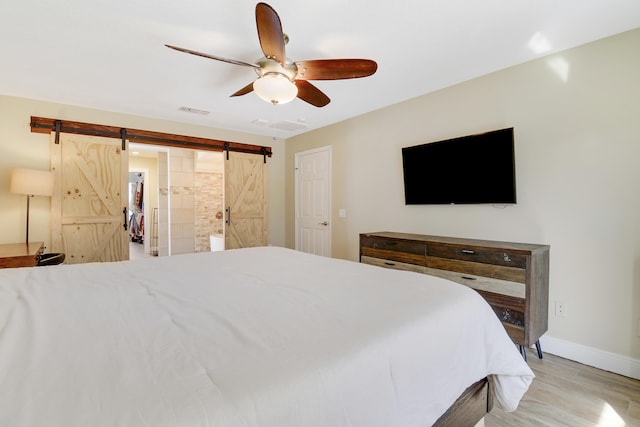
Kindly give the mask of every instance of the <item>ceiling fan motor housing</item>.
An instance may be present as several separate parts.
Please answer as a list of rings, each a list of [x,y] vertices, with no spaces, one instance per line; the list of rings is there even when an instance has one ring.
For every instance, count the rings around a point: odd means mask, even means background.
[[[287,58],[284,67],[278,61],[269,58],[263,57],[256,61],[256,65],[260,67],[254,69],[260,78],[268,74],[278,74],[282,75],[288,79],[288,80],[293,81],[298,73],[298,68],[293,61]]]

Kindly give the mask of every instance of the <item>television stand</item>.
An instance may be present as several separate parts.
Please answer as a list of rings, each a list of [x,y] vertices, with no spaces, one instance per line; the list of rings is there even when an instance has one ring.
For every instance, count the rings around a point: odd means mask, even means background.
[[[360,262],[390,268],[412,271],[448,279],[472,288],[485,298],[501,321],[507,332],[526,360],[525,348],[535,345],[539,358],[543,357],[539,339],[548,329],[549,245],[506,242],[388,232],[360,234]]]

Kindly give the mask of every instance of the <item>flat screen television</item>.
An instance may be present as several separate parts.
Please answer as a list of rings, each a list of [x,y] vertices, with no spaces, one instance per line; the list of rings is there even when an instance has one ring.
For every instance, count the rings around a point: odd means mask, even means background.
[[[514,149],[514,132],[512,127],[504,129],[402,148],[405,201],[406,205],[445,204],[516,204],[515,160]]]

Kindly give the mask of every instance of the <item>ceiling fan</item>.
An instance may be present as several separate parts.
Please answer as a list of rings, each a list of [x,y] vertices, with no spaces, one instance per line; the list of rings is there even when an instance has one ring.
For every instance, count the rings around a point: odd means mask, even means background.
[[[286,57],[285,46],[288,41],[288,36],[283,33],[280,19],[274,8],[263,2],[256,4],[256,23],[260,45],[264,56],[253,63],[245,62],[221,57],[174,46],[166,44],[167,47],[183,52],[207,58],[242,66],[254,68],[258,78],[230,96],[240,96],[255,91],[259,97],[273,104],[282,104],[290,101],[297,97],[306,102],[317,107],[324,107],[330,102],[330,98],[308,80],[334,80],[366,77],[375,73],[377,69],[377,64],[374,60],[362,59],[328,59],[310,60],[293,62]]]

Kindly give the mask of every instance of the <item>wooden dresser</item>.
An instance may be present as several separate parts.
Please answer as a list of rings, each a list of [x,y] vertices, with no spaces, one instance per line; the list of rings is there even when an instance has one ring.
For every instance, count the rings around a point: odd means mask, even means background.
[[[390,268],[409,270],[448,279],[475,289],[486,299],[502,322],[506,330],[525,358],[524,348],[535,344],[540,358],[542,357],[539,341],[540,336],[546,332],[548,327],[549,246],[545,245],[469,239],[388,232],[360,234],[360,262]]]
[[[11,268],[36,266],[39,258],[44,250],[44,242],[29,242],[29,244],[24,243],[6,244],[0,244],[0,268]]]

